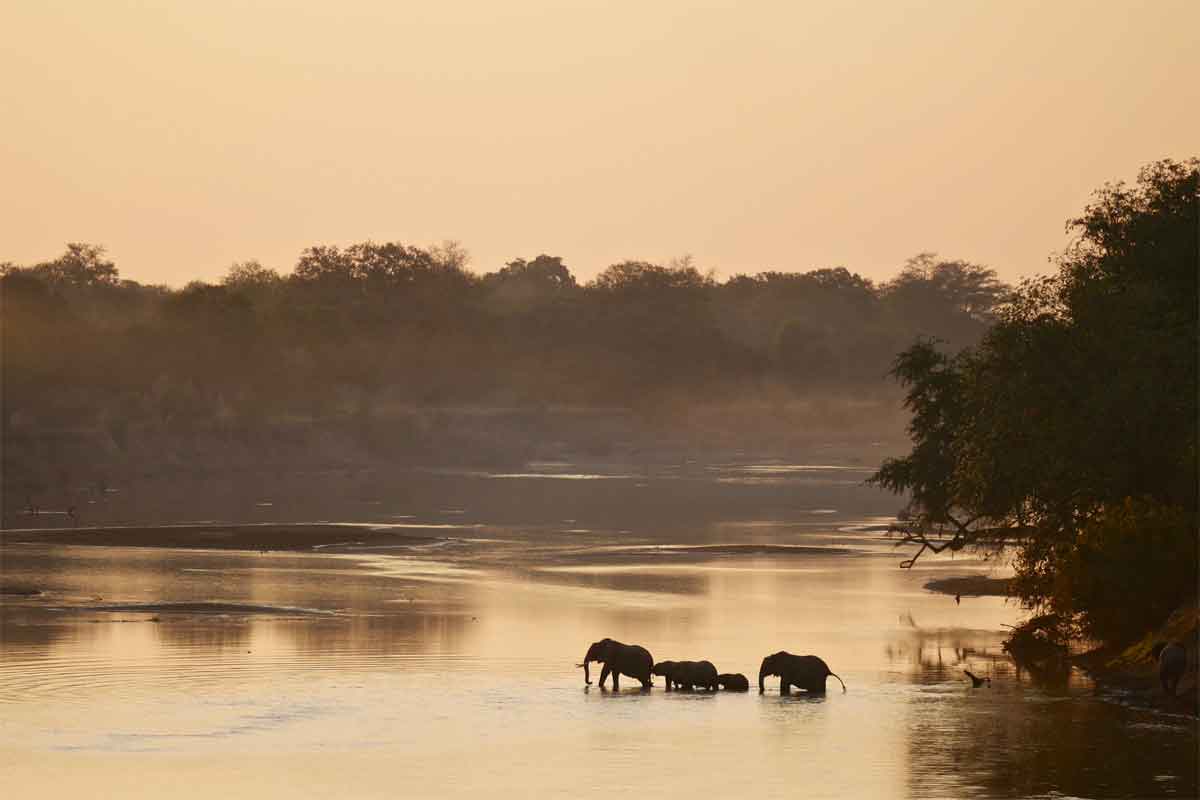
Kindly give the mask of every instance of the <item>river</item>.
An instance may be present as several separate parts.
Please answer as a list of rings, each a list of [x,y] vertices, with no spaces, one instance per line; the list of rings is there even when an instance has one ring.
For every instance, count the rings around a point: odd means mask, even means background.
[[[345,521],[344,536],[310,551],[94,546],[45,540],[0,543],[6,594],[0,613],[0,772],[9,797],[73,797],[600,797],[627,790],[643,796],[951,798],[1197,796],[1196,721],[1137,709],[1096,691],[1084,674],[1034,675],[1018,669],[1001,650],[1005,627],[1020,619],[1020,609],[999,597],[949,597],[923,588],[935,576],[1006,575],[1004,565],[969,557],[923,559],[912,571],[897,568],[901,556],[881,534],[898,502],[861,484],[869,472],[851,463],[701,463],[637,472],[542,464],[511,472],[435,471],[320,506],[312,497],[263,498],[241,517]],[[657,659],[704,659],[750,678],[749,694],[641,690],[627,678],[619,692],[585,685],[579,663],[590,642],[605,637],[645,645]],[[831,679],[827,695],[780,697],[774,678],[761,696],[754,685],[762,656],[779,650],[821,655],[848,688]],[[963,669],[991,678],[991,685],[972,689]],[[381,530],[412,539],[374,544]]]

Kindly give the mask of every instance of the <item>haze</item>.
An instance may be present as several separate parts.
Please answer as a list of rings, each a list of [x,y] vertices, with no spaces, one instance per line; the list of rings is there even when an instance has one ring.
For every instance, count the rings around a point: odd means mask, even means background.
[[[1200,6],[1193,2],[909,4],[459,2],[452,4],[390,2],[37,2],[4,3],[0,98],[6,122],[0,153],[5,259],[22,264],[54,257],[68,240],[103,243],[129,279],[174,285],[219,277],[234,260],[254,258],[286,272],[306,245],[362,241],[463,242],[480,272],[540,251],[560,255],[582,280],[627,257],[659,261],[688,252],[717,273],[840,266],[883,280],[924,249],[989,265],[1005,280],[1049,270],[1046,256],[1063,245],[1063,224],[1105,180],[1132,176],[1149,158],[1186,157],[1200,139],[1200,106],[1195,102]]]

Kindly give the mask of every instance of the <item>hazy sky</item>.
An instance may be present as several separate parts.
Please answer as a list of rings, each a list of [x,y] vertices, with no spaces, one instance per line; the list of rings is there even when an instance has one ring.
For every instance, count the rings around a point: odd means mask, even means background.
[[[1131,179],[1145,161],[1200,154],[1200,2],[818,2],[606,2],[323,0],[307,2],[0,0],[0,259],[24,263],[56,256],[70,239],[105,244],[127,278],[179,285],[192,278],[217,279],[233,261],[254,258],[286,272],[306,245],[376,239],[422,244],[457,238],[471,253],[473,269],[490,272],[518,255],[559,254],[581,279],[625,258],[662,261],[686,253],[720,274],[842,265],[876,279],[887,278],[910,256],[924,249],[988,264],[1009,279],[1048,270],[1047,255],[1064,244],[1063,224],[1106,179]]]

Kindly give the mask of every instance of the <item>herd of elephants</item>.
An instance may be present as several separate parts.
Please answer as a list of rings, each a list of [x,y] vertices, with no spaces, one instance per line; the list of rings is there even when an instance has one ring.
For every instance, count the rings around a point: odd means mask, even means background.
[[[749,691],[749,682],[745,675],[738,673],[719,673],[710,661],[663,661],[655,663],[649,651],[642,646],[622,643],[607,638],[590,645],[582,665],[587,685],[591,685],[589,665],[592,661],[604,664],[598,683],[602,689],[611,673],[613,690],[618,689],[621,674],[640,681],[644,689],[652,688],[652,675],[665,677],[667,691],[677,688],[717,690],[718,686],[728,691]],[[824,693],[827,676],[838,678],[845,692],[845,684],[839,676],[831,672],[825,661],[814,655],[795,655],[782,651],[764,657],[759,672],[759,692],[763,693],[765,676],[780,677],[780,693],[786,695],[792,686],[810,693]]]
[[[640,645],[625,644],[606,638],[591,644],[581,665],[584,670],[586,684],[591,685],[589,665],[592,661],[604,664],[599,680],[601,689],[611,673],[613,690],[619,689],[619,677],[624,675],[639,681],[644,689],[652,688],[652,675],[664,676],[668,692],[675,688],[716,690],[720,687],[728,691],[748,692],[749,684],[745,675],[738,673],[719,673],[710,661],[663,661],[655,663],[649,651]],[[832,672],[824,660],[814,655],[795,655],[781,650],[762,659],[758,677],[759,693],[765,692],[764,679],[768,676],[779,676],[781,695],[790,694],[791,686],[809,693],[821,694],[825,692],[827,677],[836,677],[845,692],[845,685],[840,677]],[[1158,662],[1160,679],[1164,692],[1174,698],[1188,662],[1186,648],[1179,642],[1159,642],[1152,648],[1152,655]],[[978,677],[966,670],[962,670],[975,687],[991,683],[991,679]]]

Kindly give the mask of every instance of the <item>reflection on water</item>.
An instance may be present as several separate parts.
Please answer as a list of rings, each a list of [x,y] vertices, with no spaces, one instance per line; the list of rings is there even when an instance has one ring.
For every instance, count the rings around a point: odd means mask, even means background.
[[[5,582],[44,589],[42,596],[6,596],[0,615],[0,767],[15,796],[91,795],[102,784],[112,796],[599,796],[625,789],[653,796],[881,797],[1196,796],[1196,723],[1132,709],[1101,698],[1078,673],[1048,679],[1016,670],[999,646],[1017,611],[997,598],[955,600],[922,590],[931,574],[982,572],[969,560],[928,561],[921,570],[899,571],[893,550],[877,538],[880,519],[832,513],[826,528],[813,527],[813,510],[871,505],[845,496],[706,524],[640,525],[575,512],[521,524],[469,520],[471,536],[363,552],[270,553],[10,545],[2,550]],[[779,697],[773,678],[765,695],[585,688],[578,664],[589,642],[604,636],[644,644],[657,659],[707,659],[754,682],[762,655],[781,649],[822,655],[849,686],[822,697]],[[993,678],[990,688],[971,689],[962,670]],[[564,535],[587,519],[589,532]]]

